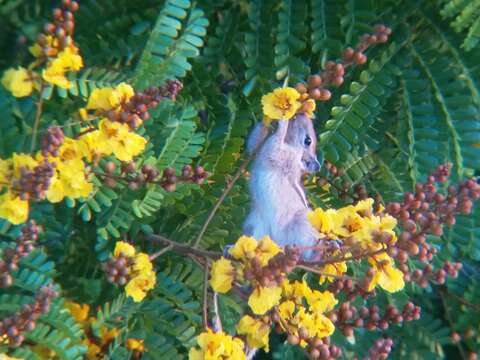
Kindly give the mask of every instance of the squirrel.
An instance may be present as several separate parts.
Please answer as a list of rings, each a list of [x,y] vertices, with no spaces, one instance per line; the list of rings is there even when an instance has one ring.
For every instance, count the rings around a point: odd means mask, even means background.
[[[249,184],[251,199],[251,209],[244,223],[243,230],[244,234],[259,239],[267,235],[280,246],[294,245],[305,248],[310,248],[318,244],[319,234],[306,217],[310,209],[302,182],[303,176],[307,173],[311,174],[320,170],[320,164],[316,155],[316,135],[311,118],[302,113],[289,120],[279,120],[276,131],[269,136],[268,129],[261,123],[257,124],[251,132],[247,140],[246,149],[249,153],[257,153],[250,172],[251,176]],[[313,250],[308,249],[302,253],[303,259],[311,259],[315,254]]]

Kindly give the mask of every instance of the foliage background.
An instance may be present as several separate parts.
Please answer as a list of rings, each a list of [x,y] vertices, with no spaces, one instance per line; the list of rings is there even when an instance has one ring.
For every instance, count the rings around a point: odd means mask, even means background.
[[[62,296],[26,340],[53,348],[61,359],[82,359],[82,330],[63,306],[66,298],[96,306],[100,322],[123,330],[109,350],[109,359],[129,358],[124,342],[127,337],[145,338],[146,359],[184,358],[201,326],[200,308],[202,273],[192,262],[170,253],[157,259],[157,286],[148,299],[137,305],[125,299],[120,290],[106,283],[99,266],[119,238],[136,238],[140,232],[157,232],[183,242],[192,241],[243,155],[244,140],[251,125],[261,119],[260,97],[287,79],[292,84],[321,69],[326,60],[339,58],[343,48],[355,44],[359,36],[381,22],[394,29],[390,43],[368,51],[368,65],[353,69],[330,101],[317,107],[318,154],[346,171],[342,179],[357,184],[363,183],[371,193],[379,192],[386,201],[396,199],[441,163],[452,162],[454,179],[480,171],[480,83],[479,50],[480,24],[479,1],[269,0],[248,1],[170,0],[104,1],[84,0],[76,17],[76,39],[87,66],[74,80],[73,89],[48,88],[41,129],[55,123],[64,126],[67,134],[79,128],[75,113],[93,89],[126,81],[141,89],[174,77],[183,80],[185,87],[176,103],[163,102],[143,129],[149,140],[148,150],[139,161],[155,164],[161,169],[171,165],[179,170],[185,164],[198,163],[213,173],[209,186],[182,185],[172,194],[155,185],[137,192],[101,187],[86,201],[34,205],[32,216],[46,228],[41,241],[45,249],[36,251],[22,262],[13,287],[0,293],[0,312],[10,313],[29,300],[40,286],[53,281],[62,287]],[[387,331],[397,342],[391,357],[415,359],[459,358],[469,351],[479,351],[480,337],[480,209],[478,204],[471,217],[463,218],[440,238],[430,238],[441,250],[439,259],[463,262],[464,266],[458,279],[425,290],[408,284],[406,294],[378,296],[375,301],[401,303],[409,296],[422,307],[422,319]],[[28,48],[46,21],[55,2],[40,0],[0,0],[0,70],[28,61]],[[15,99],[0,87],[0,157],[5,158],[13,152],[27,151],[35,113],[34,99]],[[234,187],[207,230],[200,245],[205,248],[220,248],[236,239],[249,204],[244,177]],[[353,344],[340,335],[332,338],[347,349],[346,358],[362,357],[378,333],[357,332]],[[311,201],[318,206],[342,206],[336,195],[316,187],[312,179],[307,185]],[[298,359],[301,355],[276,337],[270,354],[261,354],[261,358]],[[222,296],[221,305],[225,324],[233,326],[241,311],[240,302]],[[20,230],[0,220],[0,236],[7,241]],[[474,335],[455,345],[449,340],[452,330],[464,335],[471,328]],[[38,358],[27,345],[14,351],[12,355],[32,359]],[[151,243],[141,246],[153,252]],[[461,304],[459,297],[475,307]]]

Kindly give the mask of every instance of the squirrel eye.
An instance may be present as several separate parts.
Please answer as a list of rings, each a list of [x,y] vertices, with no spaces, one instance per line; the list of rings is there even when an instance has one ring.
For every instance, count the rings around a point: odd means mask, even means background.
[[[305,138],[304,143],[306,146],[310,146],[312,142],[312,138],[311,140],[310,136],[307,135]]]

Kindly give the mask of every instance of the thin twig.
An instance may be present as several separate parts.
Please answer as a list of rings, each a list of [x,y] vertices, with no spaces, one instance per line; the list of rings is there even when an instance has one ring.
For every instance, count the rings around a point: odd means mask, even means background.
[[[340,275],[323,272],[312,267],[305,265],[298,265],[295,267],[309,272],[311,272],[317,274],[321,276],[330,277],[339,279],[346,278],[350,278],[350,276],[346,275]]]
[[[461,304],[470,308],[471,308],[477,312],[480,312],[480,306],[476,304],[470,302],[464,298],[453,293],[449,292],[445,289],[446,290],[442,291],[443,293],[452,298]]]
[[[208,258],[205,257],[204,277],[203,290],[203,313],[202,311],[203,317],[203,326],[206,330],[208,327],[208,285],[209,267]]]
[[[217,259],[222,256],[222,252],[211,251],[196,249],[188,245],[181,244],[171,240],[161,235],[151,234],[153,235],[145,235],[146,239],[155,242],[165,245],[172,246],[171,250],[185,255],[190,255],[188,256],[194,255],[200,257],[205,257],[213,259]]]
[[[228,194],[231,190],[236,182],[240,177],[243,173],[249,164],[255,157],[265,141],[268,137],[267,135],[256,147],[252,153],[245,159],[236,172],[232,178],[228,181],[226,186],[221,195],[211,210],[199,233],[194,242],[193,245],[194,248],[198,247],[202,238],[210,223],[216,213]]]
[[[30,150],[31,153],[35,149],[36,143],[36,138],[39,125],[41,116],[43,109],[43,103],[44,99],[43,96],[43,92],[45,84],[43,79],[41,79],[40,82],[39,100],[37,103],[37,108],[35,116],[34,124],[32,132],[32,136]]]
[[[149,257],[150,261],[152,261],[159,257],[165,253],[173,249],[173,245],[169,245],[155,253],[151,254]]]
[[[299,265],[314,266],[322,266],[339,262],[340,262],[363,259],[363,258],[376,255],[387,251],[388,248],[383,248],[378,250],[370,252],[358,254],[358,255],[343,257],[336,257],[329,259],[318,261],[302,261]]]
[[[211,210],[209,214],[193,244],[193,247],[197,247],[201,240],[211,221],[216,213],[228,194],[231,190],[236,182],[240,177],[243,173],[246,168],[253,158],[254,153],[245,159],[237,171],[232,178],[228,181],[226,186],[221,195]]]

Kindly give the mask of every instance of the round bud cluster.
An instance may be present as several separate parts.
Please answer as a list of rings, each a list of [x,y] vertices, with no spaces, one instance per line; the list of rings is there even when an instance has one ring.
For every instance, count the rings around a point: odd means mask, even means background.
[[[3,255],[0,261],[0,288],[5,288],[11,286],[13,282],[11,274],[14,271],[18,269],[18,262],[33,251],[34,247],[33,243],[38,239],[39,227],[33,220],[23,227],[21,235],[17,237],[14,247],[9,247],[4,249]]]
[[[71,44],[75,26],[73,13],[79,10],[79,5],[77,1],[63,0],[61,8],[53,8],[53,21],[44,25],[43,33],[38,35],[37,42],[42,49],[42,54],[44,58],[55,57],[58,53]],[[48,36],[54,37],[54,41],[48,41]]]
[[[312,337],[314,338],[304,339],[308,343],[307,347],[307,351],[310,359],[329,360],[340,357],[342,354],[341,348],[337,346],[330,343],[330,337],[321,338],[317,337]]]
[[[403,203],[395,202],[387,204],[386,209],[388,213],[397,219],[402,230],[398,237],[396,246],[389,249],[389,254],[397,259],[400,264],[399,268],[404,273],[407,280],[411,278],[420,281],[420,285],[427,286],[427,280],[423,278],[422,270],[415,271],[415,276],[409,273],[407,263],[409,256],[414,256],[423,262],[431,262],[437,249],[426,242],[426,236],[430,234],[440,237],[443,233],[443,224],[452,225],[456,222],[455,217],[459,214],[469,214],[473,206],[473,201],[480,199],[480,186],[475,180],[471,179],[461,182],[456,186],[450,185],[446,195],[438,191],[436,183],[446,183],[452,165],[440,165],[425,183],[416,183],[415,193],[405,193]],[[443,272],[437,272],[439,283],[445,279]],[[433,269],[427,268],[427,273],[432,273]]]
[[[58,295],[52,286],[44,286],[39,291],[35,298],[35,303],[23,305],[21,309],[15,314],[8,317],[0,321],[0,338],[5,336],[7,338],[9,347],[17,347],[21,345],[25,338],[23,333],[31,331],[35,329],[37,320],[41,315],[46,313],[49,311],[52,300]]]
[[[428,264],[422,269],[417,269],[413,271],[410,275],[408,280],[412,280],[423,288],[427,287],[429,282],[434,282],[438,284],[444,284],[446,280],[446,276],[448,275],[454,278],[458,277],[458,271],[462,268],[462,264],[457,262],[452,264],[447,260],[440,269],[434,270],[432,265]]]
[[[64,134],[61,128],[57,126],[52,126],[47,129],[46,133],[43,137],[41,143],[41,152],[44,157],[47,157],[49,154],[55,157],[59,156],[58,155],[58,151],[59,147],[63,144],[64,140]]]
[[[381,338],[376,340],[373,345],[369,350],[369,356],[364,360],[382,360],[387,359],[392,349],[393,344],[393,340],[392,339],[387,337],[388,338]]]
[[[162,85],[159,89],[159,93],[162,97],[171,99],[171,100],[175,101],[178,94],[183,88],[183,84],[179,81],[175,79],[171,80],[167,80],[166,84]]]
[[[186,182],[195,183],[199,185],[203,184],[207,177],[212,175],[203,168],[204,167],[198,166],[194,168],[190,165],[185,165],[182,169],[180,177],[176,176],[176,172],[174,168],[169,167],[164,169],[162,178],[160,184],[166,191],[171,192],[176,190],[177,183],[182,182]]]
[[[405,321],[410,321],[419,319],[421,311],[420,307],[416,306],[410,302],[405,305],[401,312],[394,305],[388,304],[382,316],[378,306],[374,304],[369,307],[364,306],[358,310],[347,301],[341,304],[339,308],[329,314],[330,320],[335,323],[338,328],[342,331],[345,336],[352,336],[355,328],[365,328],[366,330],[373,331],[378,329],[383,330],[387,330],[391,324],[399,324]]]
[[[300,250],[296,247],[286,246],[283,253],[281,252],[271,258],[266,266],[262,266],[260,259],[257,257],[251,259],[250,266],[245,269],[244,275],[246,280],[251,281],[255,281],[259,284],[264,287],[279,285],[285,280],[286,274],[292,271],[300,260]]]
[[[13,187],[18,193],[22,200],[39,200],[43,199],[50,185],[54,173],[55,163],[50,163],[46,158],[43,162],[37,165],[31,171],[24,167],[20,168],[20,178],[13,181]]]
[[[374,34],[369,34],[367,33],[361,36],[360,41],[354,49],[350,47],[345,49],[343,53],[343,60],[345,64],[353,64],[362,65],[367,61],[367,57],[364,53],[369,46],[376,44],[382,43],[386,43],[392,30],[384,25],[376,25],[374,29]]]
[[[107,112],[107,116],[110,120],[128,124],[133,129],[137,128],[145,120],[151,119],[148,110],[157,106],[163,99],[168,98],[175,100],[178,93],[183,87],[182,83],[177,80],[168,80],[165,85],[158,87],[152,87],[148,88],[143,92],[137,92],[127,101],[122,103],[120,111],[114,110],[113,109]]]
[[[309,99],[320,101],[326,101],[330,100],[332,93],[326,88],[330,86],[339,86],[343,84],[346,67],[354,64],[363,64],[368,60],[364,52],[370,45],[388,42],[388,37],[391,33],[391,29],[383,25],[376,25],[374,34],[364,34],[355,48],[348,48],[343,51],[343,60],[339,62],[331,61],[326,61],[324,71],[318,74],[313,74],[308,77],[306,84],[302,83],[298,83],[295,87],[297,91],[301,94],[300,100],[305,101]],[[308,106],[306,101],[303,106]]]
[[[107,281],[113,284],[124,285],[129,281],[130,266],[132,266],[132,260],[126,256],[121,252],[118,256],[114,256],[108,259],[106,262],[102,263],[102,270],[106,273]]]
[[[346,297],[347,301],[353,301],[358,295],[364,299],[365,299],[372,295],[372,293],[365,290],[369,287],[364,285],[363,286],[363,282],[355,282],[350,278],[341,278],[335,279],[330,285],[328,290],[335,294],[343,293]],[[368,284],[368,280],[365,280],[365,284]]]

